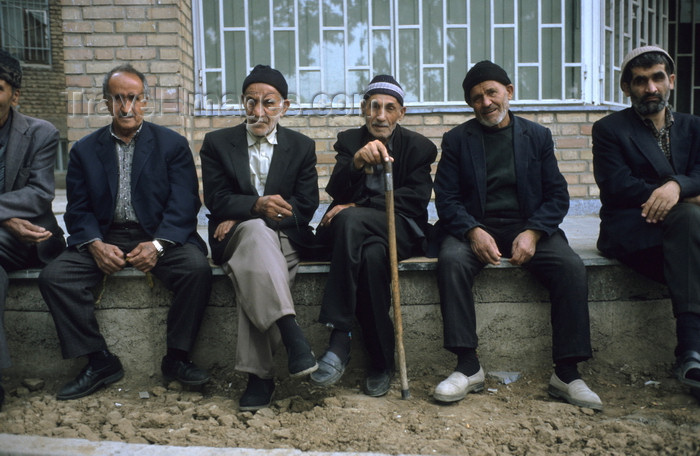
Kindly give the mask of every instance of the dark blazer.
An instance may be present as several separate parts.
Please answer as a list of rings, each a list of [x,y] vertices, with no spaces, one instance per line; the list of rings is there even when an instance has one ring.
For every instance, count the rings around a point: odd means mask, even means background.
[[[430,176],[431,166],[437,155],[437,147],[426,137],[397,125],[391,137],[391,154],[394,159],[393,166],[394,205],[396,214],[412,220],[422,232],[426,233],[428,222],[427,206],[430,200],[432,189],[432,181]],[[334,147],[337,152],[336,163],[331,177],[325,190],[334,199],[329,209],[338,204],[356,203],[361,206],[374,208],[382,211],[386,210],[385,192],[368,198],[361,195],[365,187],[366,173],[362,170],[355,170],[353,164],[353,155],[373,139],[366,127],[357,128],[340,132]]]
[[[435,177],[435,199],[439,220],[439,229],[460,239],[471,229],[482,225],[485,215],[486,193],[486,152],[483,146],[483,129],[475,118],[456,127],[444,134],[442,144],[442,154]],[[554,145],[549,129],[530,121],[513,115],[509,111],[513,124],[513,141],[518,200],[522,218],[527,221],[525,229],[540,230],[546,235],[554,234],[569,209],[569,198],[566,181],[560,172],[554,154]]]
[[[141,226],[152,238],[164,239],[181,245],[187,242],[197,245],[206,255],[206,245],[197,232],[197,217],[201,204],[193,156],[186,139],[170,129],[144,121],[136,142],[131,175],[132,205]],[[69,234],[68,245],[75,246],[96,239],[103,239],[112,224],[118,188],[118,161],[114,140],[110,133],[110,126],[105,126],[77,142],[71,150],[66,179],[68,202],[64,217]]]
[[[54,198],[54,171],[59,135],[57,129],[47,121],[26,116],[13,109],[11,129],[5,154],[5,184],[4,193],[0,194],[0,220],[6,220],[14,217],[27,220],[52,232],[53,236],[37,245],[37,250],[40,261],[46,263],[58,255],[65,247],[64,235],[52,211],[52,202]]]
[[[220,222],[226,220],[243,221],[259,217],[250,213],[259,195],[251,180],[246,127],[244,123],[234,127],[214,131],[206,134],[200,152],[205,204],[210,211],[209,230],[209,242],[214,263],[220,264],[226,260],[223,255],[233,231],[232,229],[223,241],[214,240],[213,233]],[[265,186],[265,195],[280,194],[293,208],[294,217],[288,217],[280,221],[265,219],[268,226],[273,229],[281,229],[304,257],[307,249],[313,245],[313,232],[309,224],[319,204],[318,179],[316,168],[315,142],[304,135],[277,124],[277,145],[275,145]]]
[[[594,176],[599,187],[602,206],[600,212],[601,223],[597,248],[606,256],[615,257],[660,245],[662,241],[661,224],[648,224],[641,216],[641,206],[649,197],[654,190],[669,179],[677,181],[681,188],[680,199],[700,194],[700,117],[673,112],[674,122],[670,133],[673,166],[669,163],[651,132],[632,108],[611,114],[595,123],[592,131]]]

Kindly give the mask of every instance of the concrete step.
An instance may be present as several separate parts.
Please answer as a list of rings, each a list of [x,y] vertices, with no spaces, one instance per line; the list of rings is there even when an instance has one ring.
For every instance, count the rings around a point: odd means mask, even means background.
[[[630,369],[650,369],[671,360],[675,341],[674,322],[666,289],[645,279],[617,263],[600,257],[591,248],[579,250],[587,269],[590,292],[591,333],[596,362],[627,364]],[[551,334],[547,291],[521,267],[500,266],[486,268],[477,278],[474,291],[477,302],[478,331],[481,345],[479,351],[482,362],[490,370],[525,371],[551,365]],[[131,270],[108,277],[97,310],[97,316],[110,349],[120,356],[129,376],[145,378],[159,373],[160,360],[165,351],[165,324],[171,293],[156,279],[152,288],[143,273]],[[83,360],[63,361],[52,319],[36,287],[35,272],[12,275],[5,319],[14,366],[6,371],[8,375],[68,378],[82,368]],[[442,348],[442,325],[433,259],[403,262],[400,279],[405,348],[410,373],[428,370],[449,373],[454,363],[453,357]],[[233,288],[228,278],[216,268],[212,295],[193,356],[195,361],[204,366],[233,367],[236,336],[236,312]],[[316,352],[322,353],[327,343],[328,330],[316,322],[327,273],[326,264],[305,264],[297,276],[293,291],[299,321]],[[356,331],[356,342],[353,346],[353,364],[361,367],[364,359],[360,333]],[[284,350],[279,350],[279,373],[286,373]],[[577,242],[574,230],[570,230],[573,245]]]

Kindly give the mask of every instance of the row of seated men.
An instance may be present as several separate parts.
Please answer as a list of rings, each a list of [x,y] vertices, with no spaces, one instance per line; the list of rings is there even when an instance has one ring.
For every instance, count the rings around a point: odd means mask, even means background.
[[[204,202],[209,210],[209,243],[212,261],[221,266],[233,283],[237,316],[236,369],[249,375],[247,385],[239,400],[240,410],[256,410],[270,405],[275,387],[273,353],[284,345],[290,377],[309,376],[311,384],[326,387],[337,383],[349,364],[354,322],[358,322],[367,355],[364,393],[377,397],[388,393],[395,370],[394,327],[388,312],[391,300],[385,189],[393,188],[397,259],[426,254],[438,257],[438,283],[446,349],[456,356],[454,372],[436,386],[432,396],[441,403],[455,402],[484,388],[484,372],[477,354],[478,341],[472,283],[483,266],[507,261],[527,269],[550,291],[553,371],[548,387],[549,394],[577,406],[602,409],[602,400],[582,379],[577,366],[592,357],[586,268],[559,227],[569,207],[567,184],[558,168],[550,130],[509,111],[515,86],[502,66],[483,60],[469,69],[463,81],[464,96],[475,117],[444,133],[434,184],[430,172],[438,151],[430,139],[399,125],[406,112],[403,87],[390,75],[377,75],[367,86],[361,106],[365,125],[338,133],[336,163],[325,191],[334,199],[314,232],[309,223],[319,204],[315,141],[279,123],[290,105],[287,81],[278,70],[259,64],[246,76],[240,93],[246,119],[240,125],[207,133],[200,152]],[[197,233],[197,215],[201,205],[196,167],[186,138],[168,129],[143,120],[149,92],[146,76],[126,63],[105,74],[102,91],[113,122],[74,143],[67,171],[66,242],[51,210],[58,132],[49,124],[16,111],[23,73],[19,62],[4,51],[0,54],[0,293],[0,319],[8,287],[7,271],[40,266],[39,288],[53,318],[64,358],[86,357],[86,367],[56,393],[59,401],[83,397],[125,376],[118,356],[110,351],[95,318],[93,288],[107,275],[129,266],[154,275],[173,292],[166,325],[167,348],[161,367],[164,379],[200,386],[210,380],[209,373],[189,360],[212,288],[207,246]],[[602,202],[599,250],[668,286],[677,323],[676,374],[681,383],[700,389],[700,252],[700,119],[671,111],[668,101],[675,82],[674,62],[664,49],[650,45],[633,50],[622,63],[620,86],[633,106],[601,119],[593,127],[594,171]],[[321,258],[331,261],[318,321],[330,329],[326,350],[317,358],[297,321],[290,288],[301,258]],[[434,188],[439,221],[429,232],[427,207]],[[4,332],[0,323],[0,369],[11,365]]]

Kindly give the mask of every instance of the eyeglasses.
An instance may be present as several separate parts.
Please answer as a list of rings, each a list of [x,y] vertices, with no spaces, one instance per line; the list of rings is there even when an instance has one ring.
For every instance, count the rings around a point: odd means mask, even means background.
[[[262,99],[250,97],[245,97],[243,101],[246,111],[252,112],[258,104],[261,104],[264,110],[269,113],[275,113],[279,112],[282,108],[282,99],[268,98]]]
[[[146,100],[145,94],[141,93],[142,94],[116,95],[110,95],[111,101],[115,104],[119,105],[132,104],[136,102],[142,102]]]

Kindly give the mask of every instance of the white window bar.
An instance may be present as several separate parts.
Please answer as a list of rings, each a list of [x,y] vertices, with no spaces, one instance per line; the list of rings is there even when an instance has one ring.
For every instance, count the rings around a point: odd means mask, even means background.
[[[290,20],[283,24],[275,24],[276,0],[253,3],[249,0],[241,0],[243,18],[235,22],[237,26],[227,25],[231,18],[224,18],[225,0],[214,0],[206,6],[218,8],[218,30],[211,30],[213,17],[203,17],[214,12],[203,8],[203,0],[193,0],[197,79],[201,93],[212,99],[212,107],[230,106],[238,101],[239,81],[227,73],[227,57],[231,59],[232,32],[236,32],[237,47],[246,47],[245,55],[236,55],[235,59],[242,59],[248,72],[256,63],[268,63],[274,66],[278,58],[290,57],[287,77],[291,87],[296,88],[297,108],[352,106],[357,101],[358,81],[370,80],[378,71],[375,65],[375,45],[387,46],[389,55],[385,57],[391,73],[406,86],[407,104],[421,106],[462,106],[464,101],[454,86],[456,78],[452,53],[457,49],[459,60],[466,63],[465,71],[485,55],[507,68],[516,87],[514,104],[625,104],[619,86],[619,66],[624,55],[635,46],[654,43],[667,46],[669,0],[555,0],[532,2],[525,0],[502,1],[464,0],[464,6],[443,0],[434,7],[425,0],[418,0],[408,6],[417,8],[415,18],[403,23],[402,8],[407,7],[399,0],[390,0],[382,22],[374,25],[375,13],[373,1],[360,5],[367,22],[360,27],[361,38],[352,35],[354,15],[349,1],[293,0],[288,3]],[[269,62],[258,62],[251,49],[256,31],[251,29],[251,8],[261,6],[269,11],[264,33],[269,36]],[[301,14],[306,12],[313,9],[314,30],[319,32],[311,41],[317,58],[310,60],[304,57],[310,51],[301,39]],[[295,57],[280,55],[275,45],[278,32],[291,32],[289,45]],[[400,47],[403,32],[411,31],[417,41],[409,62]],[[441,46],[435,54],[425,55],[430,34],[435,32],[432,23],[443,28],[430,44]],[[507,51],[507,63],[497,46],[504,32],[515,48]],[[342,22],[326,23],[326,7],[337,7],[336,19],[342,11]],[[208,62],[206,51],[212,52],[212,43],[219,42],[218,62]],[[547,55],[561,48],[561,62],[546,62]],[[451,6],[467,13],[465,17],[449,17]],[[329,55],[331,42],[342,52],[342,56]],[[475,26],[488,35],[474,41]],[[532,39],[521,36],[524,27],[532,31]],[[311,88],[307,81],[308,75],[318,80]],[[334,93],[342,88],[345,92],[344,101]],[[522,45],[533,46],[526,54],[521,54]],[[362,51],[362,59],[356,59],[353,48]],[[473,49],[487,41],[488,50]],[[334,87],[332,76],[336,71],[339,75]],[[329,41],[331,33],[336,33],[337,39]],[[214,90],[223,91],[216,98]],[[562,87],[551,88],[552,82]],[[379,38],[387,31],[387,39]],[[498,5],[505,11],[495,11]],[[358,45],[357,39],[367,41]],[[570,28],[580,25],[580,30]]]

